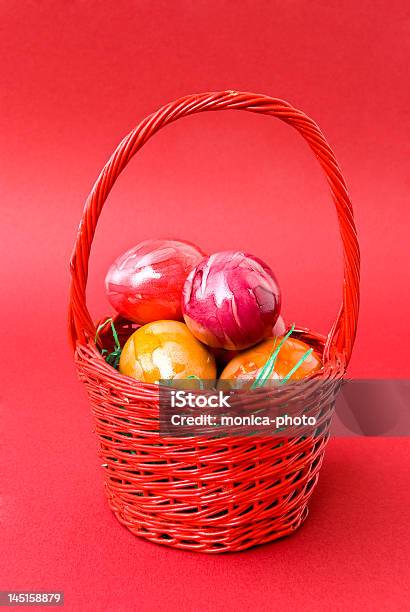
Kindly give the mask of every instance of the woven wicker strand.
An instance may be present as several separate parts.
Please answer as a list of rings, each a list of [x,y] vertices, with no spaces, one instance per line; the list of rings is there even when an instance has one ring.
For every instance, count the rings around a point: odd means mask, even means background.
[[[153,542],[190,550],[206,552],[239,551],[292,533],[306,518],[308,501],[316,484],[327,440],[334,403],[334,396],[349,362],[355,338],[359,304],[359,251],[352,209],[346,185],[334,155],[318,126],[308,117],[285,101],[258,94],[227,91],[187,96],[165,106],[145,119],[123,139],[102,171],[86,201],[70,265],[71,275],[69,314],[69,331],[79,375],[87,390],[94,416],[104,470],[105,488],[109,504],[117,517],[130,531]],[[316,435],[282,438],[274,437],[242,438],[172,438],[159,436],[158,387],[123,376],[105,362],[94,342],[96,329],[86,306],[86,289],[90,251],[97,223],[104,204],[117,178],[142,145],[162,127],[182,117],[210,110],[245,110],[278,118],[295,128],[307,142],[317,158],[326,176],[337,212],[343,249],[344,267],[343,297],[338,316],[326,338],[304,329],[297,330],[295,335],[314,345],[323,355],[323,370],[302,390],[288,386],[286,401],[303,403],[303,412],[317,416]],[[132,331],[135,325],[118,317],[115,325],[122,342]],[[102,330],[99,348],[111,348],[109,330]],[[270,404],[282,401],[280,392],[271,391],[266,397]],[[255,391],[248,392],[249,411],[255,404]]]

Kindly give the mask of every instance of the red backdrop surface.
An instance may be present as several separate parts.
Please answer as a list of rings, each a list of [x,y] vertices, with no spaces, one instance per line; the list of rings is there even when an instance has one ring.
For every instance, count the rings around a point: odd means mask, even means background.
[[[278,2],[257,1],[89,2],[3,2],[0,7],[1,97],[1,215],[3,362],[0,518],[2,524],[0,589],[64,589],[68,610],[164,610],[177,605],[183,610],[230,609],[405,609],[409,561],[408,439],[341,439],[331,441],[307,523],[291,538],[241,554],[211,557],[169,550],[136,539],[117,523],[105,505],[91,419],[84,391],[77,382],[66,338],[68,262],[83,203],[96,175],[121,138],[141,119],[167,101],[194,91],[233,89],[261,92],[288,100],[316,119],[332,144],[350,187],[362,251],[362,303],[357,341],[350,369],[352,377],[409,377],[407,321],[410,303],[408,173],[410,9],[405,1]],[[279,122],[247,113],[223,112],[186,118],[160,132],[137,156],[116,185],[103,213],[92,255],[88,302],[96,318],[110,311],[102,290],[105,271],[114,257],[140,240],[155,236],[187,237],[208,251],[243,248],[269,262],[282,284],[285,318],[326,333],[336,315],[341,297],[341,263],[335,212],[319,166],[297,133]]]

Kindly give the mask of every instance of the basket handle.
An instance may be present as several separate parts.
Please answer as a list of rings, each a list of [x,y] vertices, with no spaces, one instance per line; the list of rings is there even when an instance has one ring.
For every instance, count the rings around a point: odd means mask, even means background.
[[[146,118],[121,141],[114,153],[104,167],[86,201],[70,263],[71,276],[69,310],[69,331],[73,347],[79,342],[84,344],[95,336],[95,328],[86,305],[86,289],[90,251],[97,223],[104,204],[117,178],[137,151],[162,127],[182,117],[205,111],[228,110],[243,110],[275,117],[295,128],[305,139],[317,158],[327,178],[336,208],[343,247],[344,269],[343,298],[339,313],[329,333],[324,354],[329,357],[329,350],[334,349],[343,356],[346,366],[350,358],[356,333],[359,304],[359,270],[360,256],[352,207],[345,182],[333,153],[323,134],[314,121],[285,101],[264,95],[231,91],[224,91],[186,96],[168,104]]]

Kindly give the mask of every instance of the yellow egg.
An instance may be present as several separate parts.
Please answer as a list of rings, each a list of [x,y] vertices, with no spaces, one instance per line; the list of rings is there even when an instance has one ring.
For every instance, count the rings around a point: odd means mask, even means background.
[[[160,320],[143,325],[129,337],[122,351],[119,364],[119,371],[123,374],[147,383],[155,383],[161,380],[180,379],[185,379],[192,376],[204,380],[214,382],[216,377],[216,367],[214,357],[201,342],[194,337],[184,323],[171,320]]]

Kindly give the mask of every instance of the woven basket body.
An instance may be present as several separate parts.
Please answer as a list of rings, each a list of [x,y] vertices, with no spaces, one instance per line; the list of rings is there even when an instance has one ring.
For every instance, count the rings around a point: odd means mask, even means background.
[[[352,210],[345,183],[333,153],[317,125],[305,115],[284,101],[261,95],[229,91],[189,96],[171,103],[145,119],[120,144],[100,175],[86,203],[71,262],[69,326],[79,376],[87,390],[95,420],[105,475],[105,488],[110,506],[119,520],[133,532],[154,542],[186,549],[207,552],[237,551],[268,542],[293,532],[307,516],[307,503],[317,481],[330,426],[335,394],[349,361],[355,337],[359,302],[359,252]],[[230,110],[250,111],[277,117],[298,130],[311,147],[326,174],[337,211],[344,254],[343,302],[337,318],[327,338],[299,329],[296,335],[310,343],[322,354],[324,366],[321,373],[309,382],[303,393],[304,410],[318,418],[314,435],[285,438],[271,437],[175,438],[159,436],[158,387],[142,383],[122,375],[105,362],[99,349],[110,348],[110,334],[102,332],[99,348],[95,344],[96,330],[86,306],[86,287],[91,244],[102,207],[116,179],[132,157],[159,128],[183,116],[208,110]],[[131,332],[134,325],[118,317],[115,327],[124,340]],[[301,402],[300,391],[289,391],[288,402]],[[248,393],[250,411],[254,402],[254,391]],[[273,389],[267,401],[276,402]]]

